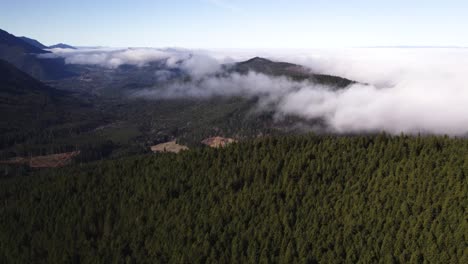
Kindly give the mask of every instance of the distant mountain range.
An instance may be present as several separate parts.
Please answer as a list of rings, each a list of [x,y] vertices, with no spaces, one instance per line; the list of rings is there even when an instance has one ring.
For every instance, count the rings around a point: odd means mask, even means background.
[[[29,38],[24,36],[20,37],[19,38],[27,43],[40,49],[47,49],[49,48],[38,41],[34,39]]]
[[[70,45],[65,44],[62,43],[56,44],[48,47],[51,49],[55,48],[68,49],[76,49],[76,48]]]
[[[51,52],[44,49],[45,46],[36,40],[25,37],[17,37],[5,31],[0,29],[0,59],[7,61],[23,71],[36,78],[36,79],[45,80],[58,79],[73,76],[74,74],[70,66],[66,65],[63,58],[39,58],[38,55],[50,53]]]
[[[31,45],[44,50],[45,49],[61,48],[64,49],[77,49],[77,48],[67,44],[62,43],[54,44],[56,45],[47,46],[43,44],[37,40],[23,36],[18,38],[26,42]]]
[[[34,45],[32,45],[26,41],[0,29],[0,55],[5,56],[3,55],[8,55],[7,52],[26,53],[39,54],[44,53],[48,53],[48,51],[46,51]]]

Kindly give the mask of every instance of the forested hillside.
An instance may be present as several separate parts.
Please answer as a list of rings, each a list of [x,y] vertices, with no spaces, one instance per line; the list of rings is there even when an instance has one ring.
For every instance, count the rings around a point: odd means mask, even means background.
[[[468,140],[444,137],[345,136],[308,136],[271,137],[231,145],[221,149],[200,148],[175,154],[155,154],[39,172],[35,175],[0,180],[0,263],[9,263],[277,263],[468,263],[467,234]]]
[[[57,90],[42,83],[16,68],[11,64],[0,59],[0,161],[13,156],[46,154],[75,149],[79,142],[70,140],[66,141],[61,139],[89,131],[105,122],[105,115],[86,98],[81,98],[70,92]]]

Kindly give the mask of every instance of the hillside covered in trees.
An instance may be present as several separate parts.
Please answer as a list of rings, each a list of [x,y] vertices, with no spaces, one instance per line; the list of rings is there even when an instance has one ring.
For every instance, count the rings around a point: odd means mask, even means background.
[[[467,211],[468,140],[444,137],[372,136],[348,136],[344,137],[309,135],[305,136],[271,137],[235,144],[221,149],[199,148],[175,154],[154,154],[73,166],[57,170],[42,171],[26,177],[18,177],[0,180],[0,263],[302,263],[468,263],[467,235],[468,231]]]

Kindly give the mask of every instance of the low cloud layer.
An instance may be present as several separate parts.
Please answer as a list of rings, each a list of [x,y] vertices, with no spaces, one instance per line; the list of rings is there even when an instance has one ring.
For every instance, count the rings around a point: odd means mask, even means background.
[[[68,64],[96,65],[112,69],[124,65],[134,65],[142,67],[152,62],[158,61],[162,61],[170,68],[179,68],[194,76],[201,76],[215,72],[220,69],[220,62],[213,58],[201,52],[197,52],[181,49],[166,49],[144,48],[125,48],[121,49],[103,48],[91,48],[89,49],[80,49],[76,50],[64,49],[51,49],[53,53],[40,55],[42,58],[59,57],[63,57]]]
[[[340,132],[353,131],[387,131],[393,133],[430,133],[460,135],[465,135],[468,130],[468,83],[465,77],[468,70],[468,49],[352,49],[339,52],[326,51],[309,59],[303,59],[303,63],[318,71],[327,72],[371,84],[367,86],[357,85],[347,90],[330,94],[326,93],[321,94],[322,100],[315,106],[322,106],[327,105],[331,110],[327,119],[331,127]],[[303,113],[307,113],[316,109],[312,105],[305,102]]]
[[[322,117],[333,131],[338,132],[386,131],[392,133],[429,133],[459,135],[465,135],[468,130],[468,85],[465,76],[468,71],[468,49],[373,49],[278,51],[201,51],[149,49],[54,51],[54,55],[65,57],[66,63],[93,64],[113,68],[123,64],[131,64],[141,66],[155,60],[164,60],[168,68],[179,68],[194,77],[192,82],[168,85],[160,89],[146,89],[142,93],[158,98],[193,97],[204,98],[214,96],[234,96],[259,97],[262,105],[273,105],[278,114],[293,114],[308,119]],[[244,75],[234,74],[218,76],[214,74],[220,71],[222,64],[226,62],[239,61],[259,55],[280,61],[295,62],[309,67],[315,72],[341,76],[367,84],[356,84],[341,90],[335,90],[308,82],[295,82],[283,77],[273,77],[255,73]],[[167,79],[172,72],[162,71],[155,73]]]

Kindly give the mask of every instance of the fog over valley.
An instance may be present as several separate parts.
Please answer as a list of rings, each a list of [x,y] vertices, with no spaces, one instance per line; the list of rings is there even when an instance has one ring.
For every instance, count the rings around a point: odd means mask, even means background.
[[[143,67],[154,61],[163,62],[165,69],[155,70],[154,74],[161,83],[157,82],[151,87],[144,87],[133,95],[156,99],[167,98],[207,98],[215,96],[235,96],[258,97],[260,101],[259,107],[267,106],[274,108],[278,115],[291,114],[308,119],[323,118],[330,129],[339,133],[384,131],[395,134],[404,133],[428,133],[458,135],[465,135],[468,130],[468,92],[464,75],[468,69],[468,49],[456,48],[368,48],[289,50],[206,50],[139,48],[112,49],[108,48],[71,50],[67,49],[52,49],[53,53],[38,55],[42,57],[64,57],[67,64],[91,64],[113,69],[123,65],[132,65]],[[244,75],[234,72],[220,74],[234,63],[252,58],[258,55],[274,61],[290,62],[308,67],[311,72],[344,77],[357,82],[343,89],[336,89],[306,81],[296,81],[284,76],[270,76],[262,73],[250,72]],[[180,70],[189,75],[190,81],[178,81],[173,70]],[[174,82],[167,82],[172,78]]]

